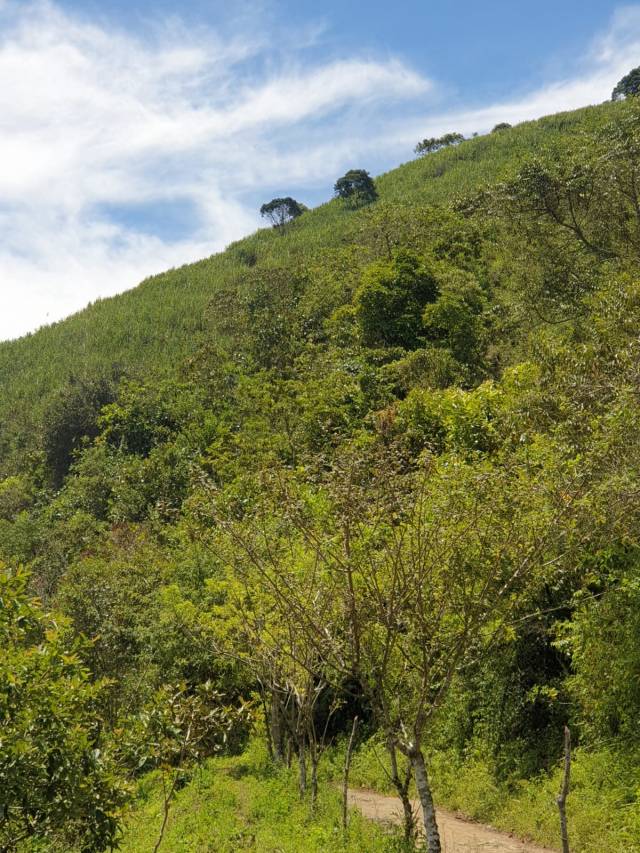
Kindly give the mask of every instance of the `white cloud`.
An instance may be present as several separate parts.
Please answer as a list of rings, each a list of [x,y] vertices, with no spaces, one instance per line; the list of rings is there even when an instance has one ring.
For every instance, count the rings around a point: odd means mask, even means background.
[[[354,108],[373,110],[427,92],[430,83],[397,61],[336,60],[306,68],[290,62],[261,75],[266,46],[264,35],[227,38],[206,29],[191,34],[177,22],[166,22],[145,40],[77,20],[52,3],[0,2],[0,339],[14,336],[64,316],[96,297],[115,293],[160,270],[207,255],[256,227],[256,214],[239,203],[240,195],[280,179],[289,181],[291,172],[284,168],[287,136],[295,130],[307,144],[313,161],[314,130],[303,131],[306,120],[333,122],[338,148],[358,147],[341,137],[334,120]],[[188,201],[197,214],[189,237],[180,240],[145,233],[145,219],[125,226],[112,210],[140,204],[158,208]]]
[[[514,99],[495,103],[482,108],[428,114],[407,122],[388,142],[404,146],[420,138],[435,136],[451,130],[468,135],[487,131],[500,122],[516,123],[563,111],[569,111],[608,100],[616,83],[632,68],[640,64],[640,6],[628,6],[617,9],[607,32],[595,39],[572,76],[548,84],[538,89]]]
[[[286,62],[271,49],[274,34],[262,27],[253,33],[244,21],[241,38],[203,29],[191,33],[178,21],[164,21],[143,38],[74,18],[52,2],[0,1],[0,339],[12,337],[73,312],[95,298],[124,290],[148,275],[209,254],[257,226],[256,213],[241,200],[272,187],[329,186],[341,168],[370,161],[381,165],[405,158],[418,138],[452,130],[468,133],[487,130],[501,120],[512,123],[605,100],[620,77],[640,59],[640,5],[619,8],[608,31],[596,39],[573,75],[515,99],[480,108],[443,111],[435,105],[435,87],[398,60],[344,58],[303,66],[304,46],[317,45],[318,29],[299,35],[303,50],[288,50]],[[195,212],[180,238],[148,228],[144,220],[116,214],[134,205],[159,212],[179,204]]]

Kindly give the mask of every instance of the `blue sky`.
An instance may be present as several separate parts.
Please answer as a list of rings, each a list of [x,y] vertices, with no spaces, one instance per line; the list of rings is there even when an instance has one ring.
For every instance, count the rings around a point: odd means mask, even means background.
[[[273,195],[290,194],[311,205],[329,198],[335,177],[354,165],[378,173],[410,158],[417,138],[447,131],[485,132],[500,120],[515,122],[607,99],[618,78],[640,62],[640,5],[567,0],[456,2],[313,2],[309,0],[242,0],[232,3],[215,0],[0,0],[0,299],[0,339],[15,337],[73,312],[95,298],[123,291],[148,275],[210,254],[260,225],[256,208]]]
[[[194,25],[230,28],[245,15],[254,18],[257,11],[268,27],[275,24],[296,30],[316,26],[322,29],[321,55],[346,53],[382,56],[389,54],[402,57],[427,76],[438,78],[450,88],[452,96],[471,103],[512,93],[514,87],[528,87],[545,82],[549,75],[576,62],[594,35],[607,29],[613,14],[620,4],[583,0],[540,0],[528,3],[511,0],[458,0],[454,3],[431,0],[402,0],[396,3],[380,0],[331,0],[320,3],[315,0],[287,0],[259,3],[210,0],[135,2],[112,0],[106,4],[97,0],[70,0],[64,6],[95,20],[100,17],[130,29],[142,30],[159,15],[179,14],[183,20]]]

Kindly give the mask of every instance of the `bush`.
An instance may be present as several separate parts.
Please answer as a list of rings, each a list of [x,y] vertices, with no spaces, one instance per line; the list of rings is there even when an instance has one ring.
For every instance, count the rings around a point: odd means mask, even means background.
[[[355,311],[363,345],[370,347],[384,346],[389,347],[397,346],[412,350],[419,345],[422,328],[422,315],[425,305],[434,301],[438,293],[438,286],[434,275],[418,256],[406,250],[397,250],[391,261],[380,261],[368,267],[362,277],[362,282],[354,297]]]
[[[334,187],[334,192],[335,196],[342,199],[352,207],[360,207],[373,202],[378,198],[378,194],[375,184],[373,180],[367,171],[360,169],[348,171],[345,175],[337,180]]]
[[[60,842],[67,850],[78,844],[85,851],[111,850],[119,834],[120,809],[125,799],[125,790],[103,750],[101,720],[98,711],[104,684],[92,681],[81,661],[82,645],[73,638],[67,621],[45,614],[26,592],[28,577],[21,573],[12,573],[0,565],[0,641],[3,650],[0,661],[0,849],[12,851],[20,840],[29,839],[49,845],[48,850]]]
[[[107,404],[113,401],[115,393],[112,383],[105,378],[89,379],[78,379],[72,378],[51,402],[46,410],[42,426],[42,445],[46,460],[55,488],[60,486],[69,470],[76,454],[86,441],[96,437],[99,433],[98,419],[101,409]]]

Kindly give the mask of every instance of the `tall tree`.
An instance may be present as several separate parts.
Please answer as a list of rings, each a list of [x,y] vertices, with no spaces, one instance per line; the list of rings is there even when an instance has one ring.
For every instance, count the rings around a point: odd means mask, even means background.
[[[453,456],[409,478],[382,456],[377,463],[364,457],[339,475],[332,488],[332,510],[311,516],[294,494],[278,503],[293,508],[287,512],[314,557],[312,564],[332,579],[331,595],[339,605],[316,624],[317,594],[287,599],[308,616],[298,624],[318,646],[327,672],[350,674],[363,690],[384,733],[393,762],[397,748],[409,759],[422,807],[429,853],[439,853],[441,848],[423,745],[458,671],[488,652],[537,585],[549,580],[549,572],[558,573],[559,561],[553,555],[556,541],[566,534],[575,483],[563,483],[561,501],[548,492],[553,486],[530,478],[525,468],[495,469],[484,463],[466,463]],[[274,566],[269,573],[271,584],[288,574]],[[396,771],[398,794],[403,798],[403,785]]]
[[[284,197],[282,198],[275,198],[268,202],[263,204],[260,209],[260,215],[270,221],[274,227],[283,230],[285,226],[297,218],[306,210],[305,206],[301,204],[291,197]]]
[[[612,95],[612,100],[619,100],[640,94],[640,65],[626,74],[617,84],[613,90]]]
[[[367,171],[360,169],[353,169],[337,180],[334,186],[334,195],[343,200],[353,207],[360,207],[373,202],[378,198],[378,193],[374,182],[370,175]]]
[[[426,138],[416,144],[414,151],[421,156],[432,153],[444,148],[459,144],[460,142],[464,141],[464,136],[456,132],[450,132],[438,138]]]

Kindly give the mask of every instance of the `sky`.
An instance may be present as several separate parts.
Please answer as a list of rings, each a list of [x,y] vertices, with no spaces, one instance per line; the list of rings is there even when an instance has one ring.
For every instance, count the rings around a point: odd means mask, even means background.
[[[375,175],[411,158],[417,140],[452,130],[466,134],[487,132],[499,121],[517,122],[606,100],[617,81],[640,62],[640,3],[622,4],[593,0],[482,0],[397,0],[393,3],[376,0],[234,0],[0,0],[0,340],[15,338],[73,313],[92,301],[129,289],[149,275],[208,256],[262,225],[258,213],[261,202],[287,194],[311,206],[331,198],[334,180],[350,168],[365,168]]]

